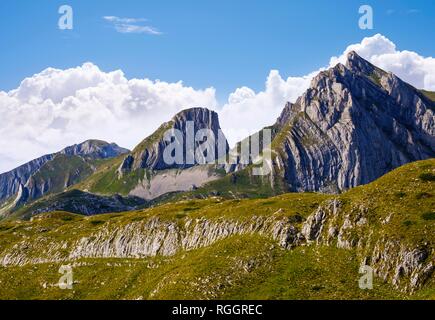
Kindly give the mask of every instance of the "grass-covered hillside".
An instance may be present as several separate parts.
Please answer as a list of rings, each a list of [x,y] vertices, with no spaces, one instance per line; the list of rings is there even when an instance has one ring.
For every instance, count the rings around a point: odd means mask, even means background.
[[[435,101],[435,92],[431,91],[421,90],[424,95],[430,99],[430,100]]]
[[[227,200],[216,196],[201,200],[185,200],[136,211],[87,217],[64,212],[43,213],[29,221],[0,221],[0,299],[282,299],[435,299],[434,267],[435,263],[435,159],[408,164],[395,170],[369,185],[361,186],[341,195],[327,195],[315,193],[291,193],[265,199],[242,199]],[[376,271],[372,290],[362,290],[358,287],[359,267],[364,263]],[[58,271],[61,265],[72,265],[74,282],[72,290],[62,290],[56,285],[61,275]]]

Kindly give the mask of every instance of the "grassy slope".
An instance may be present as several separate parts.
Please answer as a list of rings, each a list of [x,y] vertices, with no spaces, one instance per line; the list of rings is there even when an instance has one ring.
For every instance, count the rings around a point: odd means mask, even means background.
[[[127,155],[125,154],[106,162],[97,169],[96,173],[73,188],[100,194],[107,195],[120,194],[126,196],[142,180],[147,172],[143,169],[137,169],[125,174],[120,179],[117,171],[120,166]],[[142,141],[130,154],[136,159],[140,159],[142,153],[146,148],[151,148],[153,144],[162,139],[163,139],[163,133],[174,125],[171,121],[161,125],[154,133]]]
[[[425,242],[429,241],[435,244],[435,196],[434,192],[435,182],[435,159],[415,162],[401,167],[375,181],[365,186],[360,186],[349,191],[342,195],[342,199],[349,205],[356,206],[362,204],[372,209],[373,222],[379,221],[383,218],[390,217],[390,223],[383,225],[378,225],[378,227],[388,234],[401,237],[402,241],[412,241]]]
[[[73,186],[76,189],[87,191],[94,191],[97,193],[97,191],[93,189],[98,189],[97,185],[100,181],[104,181],[108,184],[108,177],[115,177],[116,170],[120,166],[122,162],[126,155],[122,155],[117,157],[107,160],[103,162],[99,163],[94,174],[89,177],[83,181]]]
[[[232,236],[205,248],[187,252],[181,252],[172,257],[157,257],[146,259],[86,259],[79,262],[84,264],[75,268],[75,290],[61,290],[54,286],[61,275],[57,272],[60,264],[51,263],[21,267],[0,268],[0,298],[108,298],[145,299],[228,298],[259,299],[263,298],[286,299],[322,299],[343,298],[347,299],[374,298],[416,298],[435,299],[435,287],[434,278],[421,290],[411,296],[400,293],[376,277],[374,290],[362,291],[357,287],[358,269],[354,251],[320,246],[300,247],[290,251],[283,250],[272,241],[257,235]],[[183,201],[134,212],[102,215],[89,218],[63,213],[46,214],[32,222],[15,222],[11,221],[0,223],[0,249],[12,246],[24,236],[31,237],[44,231],[48,242],[52,239],[77,239],[91,234],[106,224],[123,224],[156,216],[165,219],[183,219],[187,216],[195,217],[243,219],[258,215],[269,215],[278,211],[285,216],[300,215],[306,217],[323,201],[334,196],[311,193],[301,194],[286,194],[267,199],[224,200],[217,198]],[[368,207],[370,224],[374,228],[399,239],[403,242],[429,243],[433,246],[435,242],[435,200],[434,196],[435,160],[426,160],[404,166],[368,185],[359,187],[339,196],[345,207],[349,208],[363,204]],[[379,221],[389,216],[392,222],[382,226]]]
[[[35,173],[31,179],[32,183],[39,184],[49,181],[51,182],[51,186],[50,193],[56,193],[64,191],[66,185],[72,185],[77,183],[89,176],[93,173],[92,165],[82,158],[77,156],[68,156],[60,154],[56,156],[53,160],[46,163],[39,171]]]
[[[435,102],[435,92],[428,91],[424,90],[421,90],[421,91],[424,95],[430,99]]]
[[[256,198],[269,197],[276,194],[274,189],[270,183],[269,176],[254,176],[251,174],[252,166],[250,166],[238,172],[229,174],[217,180],[213,181],[190,193],[179,195],[184,197],[189,196],[194,196],[201,197],[204,195],[216,195],[228,198]]]

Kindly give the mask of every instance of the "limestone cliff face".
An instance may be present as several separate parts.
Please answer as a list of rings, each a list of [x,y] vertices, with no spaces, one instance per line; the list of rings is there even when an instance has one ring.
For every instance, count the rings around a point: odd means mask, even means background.
[[[124,160],[118,170],[121,175],[138,169],[160,170],[173,169],[183,169],[191,167],[198,164],[204,164],[205,161],[197,161],[198,159],[205,159],[207,154],[198,154],[195,158],[195,152],[199,145],[203,145],[204,149],[208,146],[215,151],[214,159],[217,159],[217,155],[220,147],[225,154],[228,150],[228,144],[225,137],[220,131],[220,126],[217,113],[205,108],[191,108],[180,112],[172,118],[169,122],[165,123],[155,132],[138,145]],[[183,155],[181,163],[166,163],[164,160],[164,151],[172,142],[174,146],[178,146],[182,151]],[[190,139],[195,139],[195,135],[202,129],[210,129],[214,136],[214,140],[204,139],[193,143],[189,146]],[[178,129],[181,134],[181,139],[176,138],[171,141],[165,140],[165,133],[174,131]],[[221,135],[222,142],[219,146],[218,139]]]
[[[393,74],[385,72],[359,57],[355,52],[350,52],[346,65],[339,64],[335,67],[319,73],[312,81],[311,86],[294,104],[288,103],[274,126],[276,133],[273,145],[276,156],[274,160],[275,170],[281,178],[285,180],[290,191],[315,191],[336,192],[371,182],[393,169],[410,162],[435,157],[435,103],[418,90],[401,80]]]

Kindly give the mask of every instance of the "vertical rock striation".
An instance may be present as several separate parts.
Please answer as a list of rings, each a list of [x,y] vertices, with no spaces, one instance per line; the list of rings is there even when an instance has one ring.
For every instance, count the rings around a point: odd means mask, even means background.
[[[435,102],[426,97],[423,93],[403,81],[393,74],[383,71],[357,55],[354,51],[348,54],[347,65],[339,64],[328,70],[320,72],[312,81],[311,86],[294,104],[288,102],[274,126],[274,140],[272,144],[275,155],[273,163],[276,174],[286,182],[289,191],[310,191],[337,192],[371,182],[390,171],[406,163],[435,157]]]

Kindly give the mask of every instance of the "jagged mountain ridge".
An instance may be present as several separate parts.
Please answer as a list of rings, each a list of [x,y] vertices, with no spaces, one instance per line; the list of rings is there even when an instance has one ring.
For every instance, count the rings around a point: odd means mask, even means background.
[[[63,191],[66,188],[81,181],[84,178],[92,174],[95,169],[92,162],[98,160],[105,160],[119,155],[128,152],[128,150],[120,147],[113,143],[111,144],[98,140],[88,140],[82,143],[67,147],[59,152],[43,156],[27,163],[15,169],[0,175],[0,203],[13,197],[15,198],[12,206],[18,206],[41,197],[46,194]]]
[[[272,146],[273,154],[273,179],[268,183],[275,184],[284,181],[288,191],[310,191],[337,192],[371,182],[393,169],[410,162],[435,157],[435,102],[423,93],[403,81],[393,74],[383,71],[362,58],[352,51],[348,56],[346,65],[339,64],[328,70],[320,72],[312,81],[311,86],[295,103],[288,103],[272,128],[273,138]],[[243,166],[238,166],[236,170],[243,170]]]
[[[104,141],[98,140],[88,140],[84,142],[67,147],[59,153],[71,156],[80,156],[85,158],[94,159],[107,159],[116,157],[122,154],[128,153],[130,151],[128,149],[120,147],[115,143],[108,143]]]

